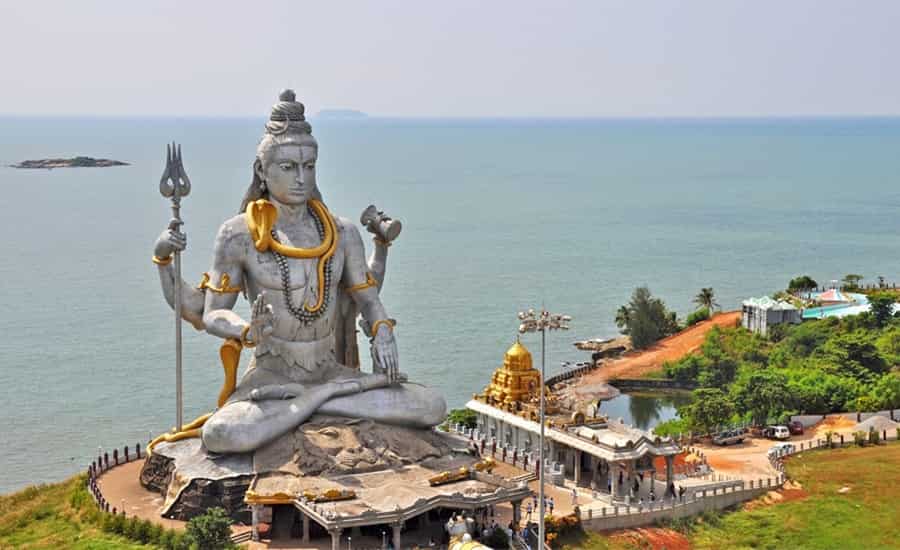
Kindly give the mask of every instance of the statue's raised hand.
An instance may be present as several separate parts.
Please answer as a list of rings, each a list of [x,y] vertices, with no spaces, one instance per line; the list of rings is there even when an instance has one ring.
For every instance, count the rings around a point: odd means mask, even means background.
[[[387,375],[389,383],[402,382],[403,378],[399,371],[399,363],[397,345],[393,334],[392,327],[386,323],[381,323],[372,341],[371,350],[373,361],[375,365],[376,371],[381,370]]]
[[[167,228],[161,233],[154,246],[154,256],[161,259],[168,257],[176,251],[185,251],[187,244],[187,236],[179,230],[182,222],[173,218]]]
[[[263,291],[253,303],[251,307],[251,315],[250,326],[248,332],[248,337],[250,341],[257,344],[265,339],[273,333],[275,328],[276,319],[272,305],[266,303],[266,296]]]

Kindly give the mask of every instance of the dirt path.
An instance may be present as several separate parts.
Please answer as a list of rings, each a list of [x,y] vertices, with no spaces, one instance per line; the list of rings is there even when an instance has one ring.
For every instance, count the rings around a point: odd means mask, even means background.
[[[594,383],[616,378],[639,378],[662,367],[663,362],[677,360],[688,354],[696,352],[701,346],[707,334],[713,326],[728,327],[734,327],[740,323],[741,311],[733,311],[716,314],[712,319],[701,322],[685,330],[661,340],[652,347],[641,351],[630,352],[621,358],[606,364],[586,376],[583,383]]]

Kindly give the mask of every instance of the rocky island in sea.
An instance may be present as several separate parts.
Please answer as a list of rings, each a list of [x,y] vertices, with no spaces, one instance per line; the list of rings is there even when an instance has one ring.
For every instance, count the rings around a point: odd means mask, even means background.
[[[69,159],[61,158],[31,160],[26,160],[19,163],[10,165],[12,168],[27,169],[48,169],[72,167],[102,167],[125,166],[129,165],[129,163],[108,159],[101,159],[83,156],[77,156]]]

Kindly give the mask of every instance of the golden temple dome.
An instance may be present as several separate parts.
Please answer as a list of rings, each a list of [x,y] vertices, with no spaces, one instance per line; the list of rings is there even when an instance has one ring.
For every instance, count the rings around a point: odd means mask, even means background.
[[[534,392],[538,391],[541,378],[539,372],[533,368],[531,354],[518,339],[505,353],[503,365],[494,372],[490,384],[485,390],[485,395],[493,400],[504,403],[511,403],[519,401],[527,401]]]

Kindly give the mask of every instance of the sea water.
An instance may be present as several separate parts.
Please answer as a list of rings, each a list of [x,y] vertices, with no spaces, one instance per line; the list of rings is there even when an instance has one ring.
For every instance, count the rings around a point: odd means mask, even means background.
[[[320,145],[319,184],[330,210],[353,220],[371,203],[403,222],[403,231],[390,251],[382,298],[390,315],[399,321],[396,331],[402,368],[411,379],[437,387],[456,408],[484,387],[516,336],[516,311],[534,306],[572,315],[572,331],[548,334],[548,371],[558,372],[560,362],[588,359],[571,345],[576,339],[615,336],[614,313],[636,286],[646,285],[682,316],[693,310],[692,299],[702,287],[713,287],[723,309],[736,309],[742,299],[782,289],[791,277],[806,273],[823,283],[851,272],[897,280],[900,258],[900,119],[718,120],[374,120],[313,122]],[[262,119],[140,119],[0,118],[0,165],[35,158],[87,155],[130,162],[121,168],[34,170],[0,169],[0,305],[0,492],[60,479],[85,468],[98,450],[135,444],[172,427],[175,420],[173,315],[160,294],[156,267],[150,261],[154,241],[170,219],[169,203],[157,192],[167,141],[179,141],[194,188],[181,209],[190,245],[184,257],[184,278],[195,284],[210,265],[212,241],[220,222],[235,214],[247,186]],[[184,325],[185,420],[213,409],[223,376],[218,357],[219,340]],[[670,409],[610,405],[632,419],[669,417]],[[540,362],[539,337],[527,335],[522,340]],[[360,338],[363,361],[368,364],[366,342]]]

